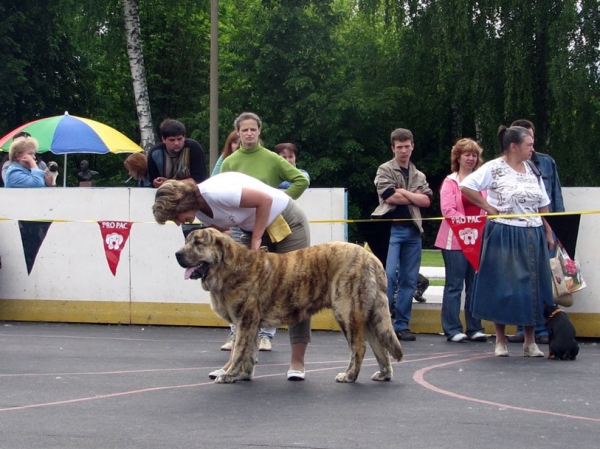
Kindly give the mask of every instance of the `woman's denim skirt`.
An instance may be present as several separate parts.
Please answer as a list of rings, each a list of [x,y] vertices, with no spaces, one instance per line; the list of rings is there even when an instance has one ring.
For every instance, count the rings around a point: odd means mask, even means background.
[[[475,276],[471,306],[472,315],[477,318],[503,324],[528,326],[544,322],[543,312],[545,303],[552,304],[552,283],[546,236],[544,227],[519,227],[495,222],[490,220],[486,224],[482,246],[479,271]]]

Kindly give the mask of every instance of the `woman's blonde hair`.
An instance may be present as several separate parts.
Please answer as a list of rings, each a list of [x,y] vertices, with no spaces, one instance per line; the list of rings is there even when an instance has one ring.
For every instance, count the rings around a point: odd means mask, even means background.
[[[195,211],[199,209],[198,200],[196,194],[198,187],[190,182],[173,180],[167,180],[162,186],[158,188],[155,197],[155,202],[152,208],[155,219],[157,223],[162,224],[169,220],[174,221],[177,215],[191,210]]]
[[[482,165],[483,161],[482,154],[483,150],[482,149],[477,142],[472,139],[468,138],[462,138],[452,147],[451,154],[451,168],[452,172],[458,172],[460,167],[459,162],[460,156],[465,153],[473,153],[477,154],[478,158],[476,165],[475,164],[474,170],[478,169]]]
[[[16,157],[28,150],[32,149],[37,152],[38,146],[38,142],[35,138],[31,137],[19,137],[18,139],[14,140],[10,146],[9,151],[9,160],[13,163],[16,159]]]

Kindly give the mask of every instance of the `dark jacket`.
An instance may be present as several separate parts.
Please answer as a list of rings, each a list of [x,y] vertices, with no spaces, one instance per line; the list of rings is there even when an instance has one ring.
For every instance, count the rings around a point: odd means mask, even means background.
[[[148,154],[148,173],[149,181],[153,186],[153,181],[158,177],[164,177],[168,179],[180,179],[193,178],[197,184],[208,178],[205,155],[203,150],[200,144],[194,140],[185,138],[184,148],[181,151],[177,164],[173,168],[173,173],[165,173],[165,160],[166,148],[164,143],[160,143],[151,149]]]
[[[533,152],[531,160],[538,168],[541,174],[542,178],[547,194],[551,201],[549,208],[549,212],[563,212],[565,211],[560,182],[557,170],[556,163],[552,157],[543,153]]]

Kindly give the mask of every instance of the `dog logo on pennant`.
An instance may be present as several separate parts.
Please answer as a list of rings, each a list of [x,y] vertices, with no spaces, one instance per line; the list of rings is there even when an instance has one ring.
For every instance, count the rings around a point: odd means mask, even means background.
[[[105,240],[106,246],[107,244],[108,249],[115,250],[120,250],[120,248],[123,243],[125,238],[121,235],[117,233],[111,233],[106,236]]]
[[[465,245],[475,245],[479,234],[477,229],[467,228],[466,228],[459,231],[459,235],[460,239],[464,242]]]
[[[458,237],[458,241],[465,256],[477,272],[479,268],[479,259],[481,247],[481,238],[487,218],[486,216],[460,216],[458,217],[447,217],[446,219],[452,230]]]
[[[111,271],[116,277],[116,272],[120,259],[120,254],[128,239],[133,222],[111,221],[98,221],[103,240],[106,258]]]

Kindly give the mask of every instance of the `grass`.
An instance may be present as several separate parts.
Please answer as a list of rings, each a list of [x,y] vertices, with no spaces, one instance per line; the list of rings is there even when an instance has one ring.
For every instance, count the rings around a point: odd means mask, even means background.
[[[444,264],[441,252],[441,250],[423,250],[422,255],[421,266],[430,267],[444,267]]]
[[[444,267],[444,264],[441,252],[440,250],[423,250],[422,255],[421,266],[432,267]],[[440,279],[430,279],[430,286],[444,286],[446,280]]]

